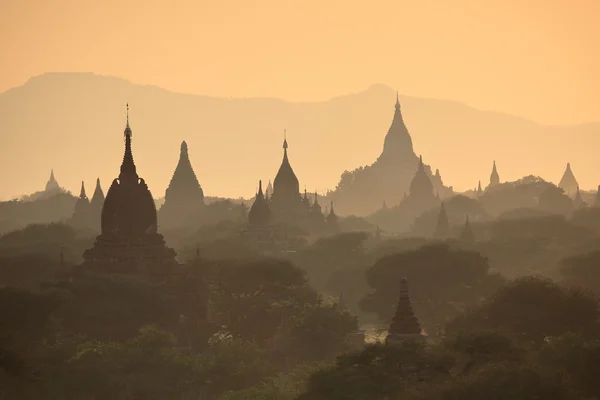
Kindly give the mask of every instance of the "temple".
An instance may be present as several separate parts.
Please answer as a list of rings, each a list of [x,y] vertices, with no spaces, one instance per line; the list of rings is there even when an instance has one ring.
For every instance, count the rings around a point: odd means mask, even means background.
[[[84,182],[82,180],[79,198],[77,200],[74,208],[74,212],[70,222],[71,225],[78,228],[88,228],[91,223],[91,207],[90,202],[86,194]]]
[[[492,171],[490,177],[490,182],[488,187],[491,187],[489,188],[496,186],[500,184],[500,180],[496,165],[495,160],[493,162],[493,166]]]
[[[52,192],[59,191],[60,187],[54,175],[53,168],[51,171],[50,177],[46,184],[45,189],[46,192]]]
[[[163,266],[176,265],[174,249],[166,247],[163,237],[158,233],[157,220],[157,214],[153,197],[144,180],[138,176],[132,153],[132,131],[129,124],[129,117],[127,111],[127,123],[124,131],[125,147],[124,155],[118,178],[114,179],[106,195],[101,215],[101,233],[96,239],[94,246],[84,252],[84,266],[101,268],[106,271],[127,271],[143,269],[154,271]]]
[[[432,174],[432,167],[424,165],[414,151],[412,139],[404,120],[398,93],[395,100],[393,119],[385,137],[382,152],[375,162],[370,165],[358,168],[350,172],[345,172],[340,181],[336,190],[328,194],[329,200],[334,200],[339,212],[348,213],[369,214],[379,209],[383,199],[391,206],[395,206],[402,201],[404,194],[411,185],[415,169],[422,168],[424,174],[432,187],[432,196],[437,192],[442,200],[452,196],[453,189],[444,185],[440,171],[436,170]]]
[[[422,331],[419,322],[414,313],[411,305],[408,288],[408,281],[406,278],[402,278],[400,284],[400,291],[398,305],[387,335],[385,341],[386,345],[389,345],[401,342],[408,339],[423,339]]]
[[[573,200],[573,205],[575,209],[577,209],[585,207],[586,205],[582,197],[578,186],[577,189],[575,196]]]
[[[465,223],[459,237],[459,239],[465,242],[474,242],[475,240],[475,235],[470,223],[470,221],[468,215],[466,217]]]
[[[165,194],[165,201],[159,212],[159,219],[162,226],[176,226],[183,225],[202,211],[204,204],[204,193],[190,162],[187,143],[184,140],[181,144],[179,160]]]
[[[105,198],[104,193],[101,186],[100,179],[97,177],[96,186],[90,203],[91,207],[91,227],[99,232],[101,228],[100,224],[102,208],[103,208]]]
[[[567,163],[565,171],[558,185],[558,187],[562,188],[567,195],[572,198],[576,195],[579,185],[571,169],[570,163]]]
[[[444,202],[442,202],[440,208],[438,216],[436,229],[434,233],[434,237],[442,239],[449,237],[449,222],[447,214],[445,209]]]
[[[401,207],[408,209],[418,214],[434,207],[439,204],[439,199],[434,194],[434,188],[426,171],[421,155],[419,159],[416,172],[409,186],[409,194],[400,203]]]

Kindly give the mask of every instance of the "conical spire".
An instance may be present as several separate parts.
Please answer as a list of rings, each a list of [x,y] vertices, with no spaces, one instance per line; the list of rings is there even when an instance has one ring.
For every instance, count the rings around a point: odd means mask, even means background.
[[[470,223],[468,215],[466,217],[465,224],[462,230],[459,239],[466,242],[471,242],[475,240],[475,236]]]
[[[255,226],[262,226],[267,225],[270,221],[271,214],[269,206],[264,196],[262,186],[262,182],[263,181],[259,180],[259,185],[257,194],[254,202],[248,213],[248,221],[250,225]]]
[[[398,304],[395,315],[390,326],[386,340],[386,345],[397,343],[407,339],[421,339],[423,338],[420,324],[413,311],[410,300],[408,286],[408,281],[406,278],[402,278],[400,284],[400,290]]]
[[[449,223],[447,214],[445,208],[444,202],[442,202],[438,216],[436,231],[434,236],[441,238],[447,237],[449,229]]]
[[[417,168],[415,175],[410,184],[410,196],[415,197],[420,200],[423,201],[433,200],[434,198],[433,186],[430,179],[425,170],[423,161],[422,156],[420,156]]]
[[[477,193],[479,195],[481,195],[483,192],[481,184],[481,181],[478,182]]]
[[[131,144],[132,136],[132,132],[129,123],[129,107],[127,103],[127,107],[126,126],[124,131],[125,143],[125,148],[123,160],[120,171],[119,179],[122,183],[125,182],[131,182],[136,183],[139,178],[137,174],[136,167],[134,163],[132,152]]]
[[[565,171],[562,177],[558,186],[563,189],[568,196],[573,197],[576,193],[577,189],[579,185],[571,169],[570,163],[567,163]]]
[[[273,192],[271,195],[273,199],[274,196],[279,196],[278,192],[286,192],[290,194],[299,195],[299,182],[289,162],[287,151],[288,147],[287,137],[286,131],[284,131],[284,141],[283,145],[284,153],[282,163],[274,180],[273,185]]]
[[[103,191],[101,187],[100,180],[98,177],[97,179],[96,185],[91,202],[93,204],[96,206],[100,206],[100,209],[104,201],[104,195]]]
[[[191,215],[196,211],[198,207],[204,204],[204,193],[191,164],[189,155],[187,142],[182,141],[180,148],[180,154],[178,162],[168,187],[165,193],[165,207],[176,209],[183,212],[181,215]]]
[[[493,162],[493,168],[490,177],[490,182],[489,186],[492,187],[497,185],[500,183],[500,179],[497,170],[495,160]]]
[[[578,186],[577,189],[576,194],[573,201],[573,205],[575,209],[585,207],[585,203],[582,198],[581,195],[579,188]]]
[[[45,191],[51,191],[58,190],[61,188],[55,178],[54,173],[52,168],[51,173],[49,179],[46,184],[45,189]]]
[[[326,221],[327,219],[327,224],[331,230],[337,230],[338,228],[337,221],[338,223],[338,218],[334,210],[333,201],[331,201],[330,204],[329,214],[327,216]]]
[[[395,110],[392,122],[384,141],[384,146],[383,151],[380,157],[381,160],[397,161],[399,159],[410,159],[414,156],[412,140],[405,124],[402,116],[398,93],[397,93],[395,105]]]
[[[86,200],[88,199],[86,194],[85,189],[84,181],[82,181],[81,186],[80,195],[80,199],[84,199]]]

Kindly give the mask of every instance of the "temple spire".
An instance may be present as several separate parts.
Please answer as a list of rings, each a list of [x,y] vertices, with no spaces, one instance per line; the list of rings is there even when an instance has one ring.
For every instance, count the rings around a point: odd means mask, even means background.
[[[466,242],[471,242],[475,241],[475,236],[473,231],[469,220],[469,216],[467,214],[466,218],[465,223],[461,232],[459,239]]]
[[[397,90],[397,95],[395,107],[396,110],[400,110],[399,94]]]
[[[489,187],[492,187],[498,185],[500,182],[499,173],[498,175],[496,164],[494,159],[493,164],[493,166],[492,171],[490,176],[490,180]]]
[[[84,181],[82,181],[81,185],[80,196],[78,196],[82,199],[87,199],[87,197],[85,189]]]
[[[413,311],[410,300],[408,286],[408,281],[406,278],[402,278],[400,284],[400,290],[397,308],[391,324],[385,341],[387,345],[398,343],[408,339],[423,339],[420,324]]]
[[[138,177],[133,159],[131,144],[132,132],[129,123],[129,107],[127,102],[126,111],[126,126],[124,131],[125,143],[125,150],[119,178],[122,181],[128,181],[137,183]]]
[[[444,238],[448,236],[449,226],[449,222],[447,214],[445,208],[444,202],[442,202],[438,216],[437,226],[436,229],[435,236],[439,238]]]

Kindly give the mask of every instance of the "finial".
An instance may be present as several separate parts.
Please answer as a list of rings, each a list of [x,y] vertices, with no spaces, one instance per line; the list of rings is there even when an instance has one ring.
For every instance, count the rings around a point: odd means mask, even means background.
[[[287,150],[288,146],[287,141],[287,131],[288,130],[284,129],[284,141],[283,146],[284,150]]]
[[[259,180],[259,184],[258,193],[262,193],[262,180]]]
[[[395,106],[397,110],[398,109],[400,108],[399,98],[399,94],[397,90],[397,94],[396,92],[397,95],[396,102]]]
[[[126,104],[126,117],[127,125],[129,125],[129,106],[127,102]]]

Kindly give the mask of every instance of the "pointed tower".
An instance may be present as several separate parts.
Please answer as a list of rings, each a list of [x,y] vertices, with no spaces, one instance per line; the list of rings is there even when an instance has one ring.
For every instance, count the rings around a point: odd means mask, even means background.
[[[490,180],[489,187],[493,187],[500,184],[500,180],[499,175],[497,171],[495,160],[493,162],[493,166],[492,171],[490,176]]]
[[[470,223],[468,215],[466,217],[465,224],[463,228],[459,237],[460,240],[467,242],[471,242],[475,241],[475,236]]]
[[[266,226],[270,223],[271,213],[269,206],[264,196],[262,186],[262,181],[259,180],[259,188],[255,198],[255,200],[248,213],[248,222],[250,226]]]
[[[269,179],[267,188],[265,194],[265,195],[267,198],[272,195],[273,191],[273,187],[271,181]]]
[[[165,202],[161,208],[159,213],[161,224],[172,226],[177,226],[185,224],[192,218],[198,215],[204,203],[204,195],[202,187],[199,183],[190,161],[187,142],[183,141],[180,147],[180,153],[179,160],[165,194]]]
[[[391,324],[385,341],[386,345],[391,345],[399,343],[405,340],[420,340],[424,339],[420,324],[413,311],[409,295],[408,285],[408,281],[406,278],[402,278],[400,284],[400,290],[398,304],[395,315]]]
[[[50,177],[46,184],[45,189],[46,192],[52,192],[60,190],[60,187],[58,183],[55,178],[54,173],[52,168],[51,172]]]
[[[410,185],[409,197],[413,198],[420,201],[426,201],[430,202],[435,199],[433,190],[433,186],[425,170],[423,161],[422,156],[420,156],[416,172],[414,177]]]
[[[129,109],[127,105],[127,123],[124,131],[125,149],[119,177],[113,181],[106,195],[101,216],[101,233],[96,239],[93,247],[84,252],[84,265],[91,267],[97,267],[104,270],[116,270],[121,271],[142,268],[152,269],[175,264],[175,252],[166,246],[163,237],[158,233],[156,208],[153,197],[144,179],[138,176],[133,158],[132,147],[132,131],[129,124]]]
[[[390,127],[384,141],[384,147],[378,161],[394,163],[401,159],[410,160],[415,158],[412,140],[404,121],[401,110],[398,92],[397,94],[394,116]]]
[[[567,195],[572,198],[574,197],[578,189],[579,185],[571,169],[570,163],[567,163],[565,171],[559,183],[558,187],[562,188]]]
[[[478,197],[482,195],[483,193],[482,187],[481,185],[481,181],[479,181],[478,184],[477,191],[477,195]]]
[[[299,191],[299,182],[290,164],[288,156],[288,144],[285,130],[284,132],[283,153],[283,157],[281,165],[273,182],[273,191],[270,195],[270,204],[274,219],[279,221],[292,222],[297,222],[301,217],[306,215],[306,208],[303,204],[302,198]]]
[[[442,202],[440,208],[438,216],[436,230],[434,236],[438,238],[444,238],[448,237],[449,231],[449,223],[447,214],[445,208],[444,202]]]
[[[331,201],[330,204],[330,209],[326,219],[328,230],[332,232],[339,232],[338,218],[334,210],[333,201]]]
[[[91,212],[90,203],[88,198],[86,194],[84,182],[82,181],[80,192],[80,194],[75,204],[74,211],[73,215],[70,221],[71,225],[83,229],[88,228],[91,223]]]
[[[585,207],[586,205],[581,196],[581,194],[578,186],[577,189],[575,196],[573,200],[573,205],[575,209],[577,209]]]
[[[314,201],[311,207],[310,214],[311,223],[312,227],[315,231],[321,231],[325,226],[325,217],[323,213],[320,205],[318,201],[318,195],[316,190],[314,196]]]
[[[101,179],[97,178],[96,185],[91,202],[92,206],[101,210],[102,207],[104,202],[105,198],[101,185],[100,180]]]

